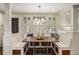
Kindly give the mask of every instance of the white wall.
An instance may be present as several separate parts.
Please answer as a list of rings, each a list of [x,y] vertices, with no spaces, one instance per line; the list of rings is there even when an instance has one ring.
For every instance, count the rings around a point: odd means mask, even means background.
[[[59,14],[59,28],[58,32],[60,35],[60,42],[68,46],[69,47],[70,47],[71,41],[71,39],[73,38],[72,34],[73,35],[72,29],[73,31],[72,27],[73,27],[72,23],[72,19],[71,14],[72,16],[71,11],[72,13],[71,8],[69,8],[67,9],[62,10]]]
[[[0,11],[0,48],[2,46],[3,36],[4,32],[3,21],[3,15]]]
[[[48,31],[49,31],[47,28],[47,27],[44,27],[49,25],[48,24],[48,20],[50,16],[52,20],[53,17],[56,17],[56,20],[58,19],[57,16],[57,14],[54,14],[50,13],[52,14],[48,13],[41,13],[40,16],[42,16],[46,17],[46,22],[44,26],[43,28],[43,24],[42,26],[38,25],[40,26],[33,25],[33,21],[32,23],[33,19],[32,20],[33,16],[37,16],[37,13],[32,13],[20,14],[21,13],[17,14],[19,13],[15,13],[14,12],[13,17],[18,17],[19,19],[19,24],[20,22],[19,27],[19,33],[27,34],[28,30],[27,31],[27,26],[31,27],[30,28],[30,32],[28,33],[32,33],[31,32],[35,34],[37,33],[39,28],[41,28],[41,30],[39,30],[45,32],[46,35],[49,35]],[[29,24],[27,24],[28,22],[28,17],[31,17],[31,21],[29,21]],[[26,17],[26,20],[24,20],[24,17]],[[53,22],[52,25],[54,24]],[[26,21],[26,25],[25,23]],[[56,21],[56,22],[57,22],[58,21]],[[49,24],[50,24],[50,23],[49,22]]]
[[[79,32],[73,32],[73,38],[71,42],[71,54],[75,55],[79,55]]]
[[[75,8],[73,9],[72,7],[70,10],[72,11],[70,12],[70,17],[71,17],[71,19],[69,18],[69,20],[67,20],[68,19],[67,17],[68,17],[69,13],[67,12],[68,9],[67,10],[64,10],[64,12],[63,11],[60,14],[61,17],[60,17],[61,22],[60,23],[61,24],[60,27],[62,31],[65,31],[66,32],[61,35],[61,38],[60,40],[62,44],[62,41],[65,45],[68,45],[70,48],[71,49],[71,53],[72,55],[79,55],[79,48],[78,45],[79,45],[79,32],[78,29],[79,29],[79,27],[78,26],[79,24],[78,24],[78,18],[79,17],[77,13],[78,13],[77,10],[75,10]],[[71,30],[67,31],[67,29],[66,28],[64,29],[65,26],[70,26],[71,27]],[[78,17],[77,16],[78,16]],[[75,29],[75,30],[74,30]]]
[[[79,6],[78,5],[74,5],[72,9],[73,14],[72,12],[73,20],[73,38],[71,42],[71,54],[75,55],[79,55],[79,46],[78,48],[79,42],[79,9],[78,11]]]

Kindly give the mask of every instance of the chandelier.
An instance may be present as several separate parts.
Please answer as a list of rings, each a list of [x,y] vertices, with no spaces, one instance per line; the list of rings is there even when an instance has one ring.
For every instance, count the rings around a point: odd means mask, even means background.
[[[40,25],[45,23],[45,17],[40,17],[39,14],[39,8],[42,6],[38,6],[38,16],[37,17],[33,17],[34,24],[36,24]]]

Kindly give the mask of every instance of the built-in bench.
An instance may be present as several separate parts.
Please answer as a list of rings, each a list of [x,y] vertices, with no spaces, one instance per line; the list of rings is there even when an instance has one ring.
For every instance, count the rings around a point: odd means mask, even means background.
[[[13,34],[12,39],[12,54],[15,55],[19,54],[18,55],[20,54],[23,55],[23,48],[26,43],[21,41],[24,39],[22,35],[23,34]],[[15,52],[16,50],[16,54]]]
[[[54,51],[57,55],[70,55],[71,54],[70,43],[72,36],[70,35],[71,33],[69,31],[68,33],[64,33],[64,34],[60,36],[59,41],[60,42],[57,42],[53,43],[53,47]]]

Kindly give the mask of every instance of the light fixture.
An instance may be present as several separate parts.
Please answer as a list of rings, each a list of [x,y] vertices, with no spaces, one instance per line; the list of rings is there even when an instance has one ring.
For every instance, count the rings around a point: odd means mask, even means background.
[[[41,8],[41,6],[38,6],[38,13],[37,17],[35,17],[33,18],[34,24],[36,24],[40,25],[44,23],[45,21],[45,17],[40,17],[39,14],[39,8]]]

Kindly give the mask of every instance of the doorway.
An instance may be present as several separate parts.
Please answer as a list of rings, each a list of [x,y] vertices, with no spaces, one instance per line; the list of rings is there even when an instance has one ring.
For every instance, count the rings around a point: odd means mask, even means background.
[[[3,55],[3,39],[4,31],[3,20],[3,15],[4,14],[0,13],[0,55]]]
[[[3,53],[3,25],[0,25],[0,55],[4,54]]]

